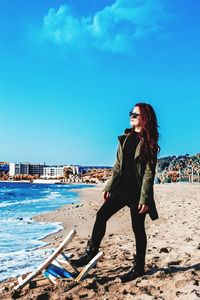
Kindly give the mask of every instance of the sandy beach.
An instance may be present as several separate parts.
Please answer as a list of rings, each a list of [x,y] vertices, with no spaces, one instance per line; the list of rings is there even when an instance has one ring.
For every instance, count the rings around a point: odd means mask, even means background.
[[[28,285],[21,290],[19,294],[15,294],[15,298],[28,300],[33,299],[112,299],[159,299],[170,300],[174,299],[189,300],[195,300],[200,298],[200,227],[199,223],[200,217],[199,201],[200,197],[200,185],[194,184],[173,183],[169,184],[154,185],[155,199],[160,219],[153,221],[147,215],[146,222],[146,230],[148,240],[146,262],[146,274],[142,277],[124,284],[120,282],[119,276],[128,271],[132,264],[132,258],[135,251],[135,243],[131,225],[129,208],[125,207],[108,221],[106,234],[101,245],[104,255],[98,263],[96,269],[93,268],[83,282],[73,287],[69,287],[67,283],[61,280],[59,285],[55,286],[49,283],[30,290]],[[44,238],[49,243],[49,247],[56,247],[73,227],[78,233],[66,250],[78,256],[84,251],[87,240],[90,236],[96,213],[103,202],[102,197],[103,184],[94,187],[81,190],[77,190],[80,196],[80,204],[66,205],[56,211],[34,217],[40,221],[63,222],[64,229],[59,232]],[[0,284],[0,299],[13,299],[12,288],[18,281],[14,278],[5,281]]]

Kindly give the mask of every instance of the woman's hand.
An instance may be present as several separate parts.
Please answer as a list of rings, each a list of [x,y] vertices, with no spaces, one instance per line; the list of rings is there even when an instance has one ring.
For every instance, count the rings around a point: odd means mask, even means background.
[[[145,204],[139,204],[138,206],[139,214],[145,213],[145,212],[149,210],[149,206]]]
[[[110,195],[110,192],[104,191],[103,194],[103,200],[106,201],[107,201]]]

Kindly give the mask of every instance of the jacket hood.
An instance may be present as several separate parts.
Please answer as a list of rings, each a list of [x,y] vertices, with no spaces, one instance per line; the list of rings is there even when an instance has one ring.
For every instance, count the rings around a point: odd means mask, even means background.
[[[126,128],[124,131],[124,134],[123,134],[119,136],[118,137],[118,138],[120,142],[122,146],[124,142],[124,141],[129,133],[131,132],[131,129],[130,128]]]
[[[124,134],[127,134],[131,132],[131,128],[127,128],[124,130]]]
[[[118,137],[118,138],[120,142],[122,146],[124,142],[124,141],[126,138],[130,133],[132,129],[133,128],[127,128],[124,130],[124,134],[123,134],[119,136]],[[144,140],[142,137],[141,140]]]

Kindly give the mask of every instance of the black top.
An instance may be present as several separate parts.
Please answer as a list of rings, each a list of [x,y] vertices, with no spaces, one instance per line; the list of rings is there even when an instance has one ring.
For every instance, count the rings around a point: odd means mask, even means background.
[[[123,150],[123,151],[122,172],[120,180],[120,183],[127,186],[134,186],[132,187],[138,186],[135,169],[135,163],[134,159],[135,153],[136,148],[140,140],[138,135],[140,134],[135,131],[129,135],[125,143]]]

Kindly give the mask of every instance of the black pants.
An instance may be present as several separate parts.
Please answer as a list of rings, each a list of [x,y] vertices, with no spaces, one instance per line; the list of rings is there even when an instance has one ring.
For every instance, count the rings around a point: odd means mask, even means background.
[[[139,214],[138,212],[139,192],[136,188],[132,187],[128,188],[124,186],[118,186],[114,192],[112,192],[109,198],[101,207],[98,211],[96,216],[96,220],[93,229],[92,235],[92,239],[97,248],[100,246],[101,241],[105,235],[106,227],[107,220],[113,215],[125,206],[127,205],[130,207],[130,211],[132,223],[132,228],[135,236],[136,246],[136,256],[144,261],[146,252],[147,241],[145,229],[145,221],[146,213]]]

